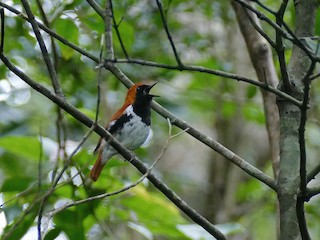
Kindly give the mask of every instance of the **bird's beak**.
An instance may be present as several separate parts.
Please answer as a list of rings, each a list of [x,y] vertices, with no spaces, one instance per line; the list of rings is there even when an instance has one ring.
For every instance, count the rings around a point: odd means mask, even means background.
[[[153,83],[155,84],[149,85],[149,87],[145,90],[147,91],[149,96],[156,97],[161,97],[158,95],[149,94],[149,92],[158,82]]]

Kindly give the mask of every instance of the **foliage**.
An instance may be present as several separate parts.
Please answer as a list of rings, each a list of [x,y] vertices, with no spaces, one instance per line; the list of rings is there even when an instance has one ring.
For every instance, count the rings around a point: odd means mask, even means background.
[[[1,216],[6,223],[2,232],[2,238],[19,239],[36,229],[40,210],[46,193],[53,184],[52,180],[63,168],[68,158],[88,130],[73,118],[63,112],[63,120],[58,118],[58,107],[22,82],[0,63],[0,168]],[[205,231],[180,212],[178,208],[146,181],[123,193],[72,207],[51,216],[52,211],[73,200],[80,200],[103,193],[115,191],[135,182],[141,175],[127,163],[114,158],[103,171],[101,180],[95,183],[88,183],[89,167],[93,162],[92,150],[99,137],[92,133],[88,140],[72,158],[70,165],[52,194],[46,199],[42,221],[45,240],[60,238],[73,239],[179,239],[213,239]],[[160,96],[159,103],[192,125],[198,127],[212,137],[225,130],[218,127],[221,122],[243,124],[241,130],[234,125],[239,134],[222,136],[227,146],[231,137],[238,137],[237,152],[271,175],[271,164],[266,145],[265,119],[260,94],[256,87],[204,73],[171,71],[167,69],[146,67],[132,64],[119,64],[122,70],[135,81],[151,79],[161,82],[155,90]],[[245,51],[237,29],[235,17],[228,1],[168,1],[163,1],[164,12],[180,54],[185,63],[236,73],[255,78],[249,59],[243,56]],[[102,90],[100,114],[101,124],[121,105],[126,90],[108,71],[103,71],[100,77],[94,62],[62,43],[51,39],[48,34],[41,32],[54,62],[63,91],[67,100],[94,120],[97,101],[97,79],[102,78]],[[175,60],[155,1],[126,1],[114,1],[115,19],[129,57],[174,65]],[[209,162],[216,158],[198,143],[193,142],[185,133],[172,140],[167,151],[154,171],[184,199],[205,215],[207,207],[220,203],[205,203]],[[275,237],[276,212],[275,195],[261,183],[242,176],[232,196],[235,205],[226,221],[217,220],[217,227],[230,237],[261,239],[270,239]],[[86,1],[45,1],[41,4],[53,31],[66,39],[98,57],[101,49],[101,41],[104,31],[104,21]],[[38,82],[51,88],[51,82],[30,24],[17,15],[5,10],[5,52],[16,65]],[[167,135],[167,121],[153,113],[154,139],[148,149],[140,149],[135,152],[142,159],[151,164],[164,146]],[[315,200],[308,205],[306,210],[311,219],[317,219],[320,214]],[[113,28],[114,48],[117,59],[126,58]],[[318,138],[310,130],[310,155],[317,153]],[[310,228],[315,237],[319,230],[319,226],[310,222]],[[21,1],[8,1],[11,6],[21,10]],[[32,2],[32,11],[37,16],[41,16],[39,8]],[[294,13],[285,20],[292,24]],[[314,50],[314,42],[306,40],[310,47]],[[309,128],[318,129],[317,122]],[[254,139],[248,140],[248,135],[255,135]],[[105,1],[96,1],[104,7]],[[267,1],[274,7],[274,1]],[[180,132],[174,128],[173,133]]]

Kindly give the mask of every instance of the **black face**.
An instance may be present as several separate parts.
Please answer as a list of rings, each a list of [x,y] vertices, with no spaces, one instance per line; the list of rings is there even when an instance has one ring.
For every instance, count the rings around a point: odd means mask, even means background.
[[[157,95],[153,95],[149,93],[151,89],[156,83],[155,84],[149,85],[142,85],[137,88],[136,93],[136,99],[142,98],[153,99],[151,98],[156,96]]]

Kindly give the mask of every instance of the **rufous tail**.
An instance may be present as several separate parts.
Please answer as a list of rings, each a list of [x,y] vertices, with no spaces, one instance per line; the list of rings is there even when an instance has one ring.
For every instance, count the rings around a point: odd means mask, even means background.
[[[97,159],[92,169],[91,168],[90,177],[93,181],[97,181],[97,179],[98,179],[103,168],[105,164],[102,164],[101,161],[102,155],[100,151],[99,150],[99,154]]]

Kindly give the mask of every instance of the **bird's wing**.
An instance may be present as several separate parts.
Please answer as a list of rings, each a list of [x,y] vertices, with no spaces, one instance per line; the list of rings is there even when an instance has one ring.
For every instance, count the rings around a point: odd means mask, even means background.
[[[109,131],[112,135],[113,134],[116,129],[114,129],[114,131],[111,131],[111,128],[115,123],[121,116],[126,109],[130,104],[131,103],[125,103],[111,118],[109,123],[106,125],[105,129]],[[94,154],[96,154],[100,148],[103,138],[100,138],[96,147],[94,151]]]

